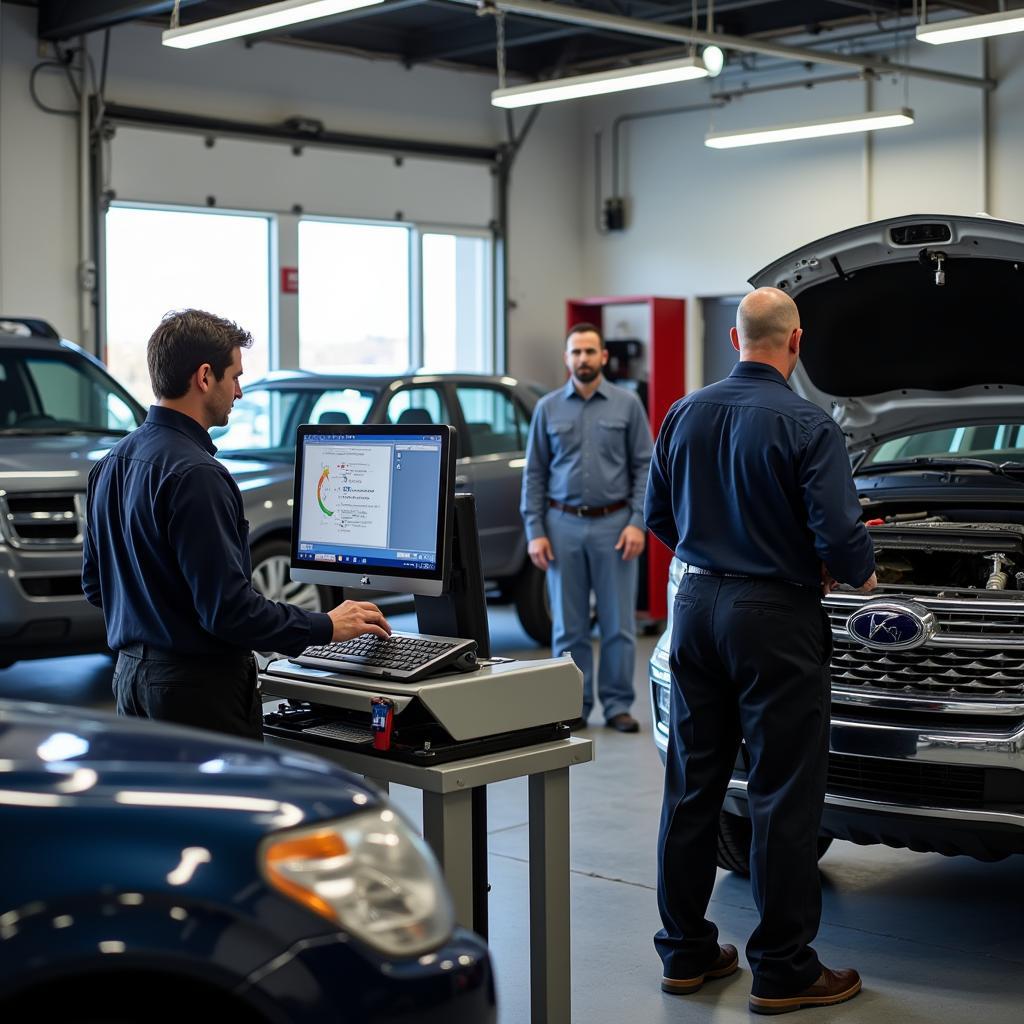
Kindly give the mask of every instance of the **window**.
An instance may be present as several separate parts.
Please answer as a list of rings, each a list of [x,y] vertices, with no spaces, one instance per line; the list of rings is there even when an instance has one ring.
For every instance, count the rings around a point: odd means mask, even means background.
[[[437,424],[452,423],[446,404],[442,395],[434,387],[414,387],[400,390],[388,401],[387,414],[387,423],[412,424]]]
[[[492,388],[478,388],[459,386],[456,390],[462,409],[469,437],[471,457],[524,451],[529,421],[509,396],[503,392]]]
[[[301,220],[298,227],[300,280],[299,301],[299,365],[321,372],[352,372],[399,373],[410,368],[410,231],[409,227],[333,221]]]
[[[243,353],[244,383],[265,374],[270,364],[270,218],[260,215],[246,215],[115,205],[106,214],[106,360],[113,374],[144,403],[153,401],[146,360],[146,342],[163,316],[172,309],[200,308],[232,320],[253,334],[254,345]]]
[[[243,391],[243,397],[235,402],[226,427],[215,427],[210,432],[220,454],[233,454],[240,451],[257,451],[269,454],[275,452],[290,454],[294,448],[294,438],[287,436],[296,407],[302,397],[302,392],[257,388]]]
[[[317,399],[307,417],[307,422],[315,424],[360,424],[364,423],[378,392],[350,388],[341,390],[324,391]]]
[[[493,364],[490,238],[481,236],[429,232],[422,236],[423,349],[422,367],[429,372],[492,372]]]
[[[872,451],[865,461],[864,466],[897,460],[918,457],[924,458],[963,457],[988,459],[994,462],[1019,459],[1024,455],[1024,424],[1012,423],[997,425],[966,425],[922,432],[885,441]]]
[[[0,427],[29,432],[37,430],[46,432],[74,430],[128,432],[140,423],[141,411],[131,404],[127,395],[104,373],[82,357],[64,353],[45,354],[27,351],[7,350],[0,357]]]

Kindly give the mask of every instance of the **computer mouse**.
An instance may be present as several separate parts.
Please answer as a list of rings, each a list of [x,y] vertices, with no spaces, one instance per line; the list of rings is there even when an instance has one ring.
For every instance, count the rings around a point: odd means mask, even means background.
[[[467,650],[445,668],[450,668],[456,671],[465,672],[475,671],[479,668],[476,650]]]

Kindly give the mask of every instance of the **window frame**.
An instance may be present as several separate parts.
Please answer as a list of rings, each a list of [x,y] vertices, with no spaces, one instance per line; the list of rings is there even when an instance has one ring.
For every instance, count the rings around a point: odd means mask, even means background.
[[[489,367],[448,371],[492,374],[498,372],[496,285],[496,248],[493,230],[483,227],[437,222],[359,218],[302,212],[295,220],[296,250],[299,227],[303,221],[309,221],[393,228],[400,227],[408,229],[409,344],[407,365],[397,372],[396,376],[436,372],[423,366],[425,346],[424,333],[423,243],[425,234],[446,234],[479,239],[487,244],[487,262],[489,269],[486,279],[486,293],[484,298],[488,328],[486,347],[490,363]],[[296,309],[296,322],[294,326],[297,341],[296,362],[301,363],[301,337]],[[301,289],[301,265],[299,271]]]
[[[268,303],[267,322],[268,354],[268,373],[279,368],[280,333],[278,216],[274,211],[158,202],[115,199],[106,204],[99,219],[100,224],[102,263],[102,296],[100,314],[98,318],[98,356],[105,366],[109,365],[107,332],[109,275],[107,264],[107,215],[111,209],[134,209],[167,212],[262,218],[268,222],[267,273]]]
[[[498,326],[497,321],[498,315],[496,299],[497,289],[497,275],[495,234],[492,229],[440,223],[422,222],[416,224],[418,259],[420,277],[418,283],[418,347],[417,352],[418,366],[412,369],[422,372],[436,372],[423,367],[423,356],[425,348],[423,333],[423,299],[422,272],[424,236],[430,234],[445,234],[482,239],[487,245],[487,261],[489,272],[487,276],[485,302],[489,335],[486,341],[486,349],[490,357],[490,366],[468,370],[460,368],[445,372],[495,374],[504,371],[497,349]]]
[[[111,202],[100,221],[103,292],[98,320],[98,349],[102,362],[107,363],[107,322],[106,211],[113,208],[261,218],[268,221],[267,285],[268,289],[268,372],[283,369],[298,369],[301,365],[298,303],[291,294],[282,298],[280,275],[283,264],[298,263],[298,226],[304,221],[311,221],[408,229],[409,340],[407,365],[395,375],[431,372],[423,367],[424,339],[423,243],[427,234],[446,234],[479,239],[486,243],[485,320],[488,332],[484,347],[490,365],[445,372],[497,374],[504,371],[504,354],[499,350],[498,269],[498,242],[493,227],[442,222],[352,217],[327,213],[284,211],[118,199]]]

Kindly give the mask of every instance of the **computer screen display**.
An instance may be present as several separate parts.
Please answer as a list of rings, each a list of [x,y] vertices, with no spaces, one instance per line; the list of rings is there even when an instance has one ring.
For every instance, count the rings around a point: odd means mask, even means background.
[[[293,580],[348,587],[419,594],[442,593],[450,567],[454,462],[453,427],[430,425],[365,425],[301,425],[297,438],[291,562]]]

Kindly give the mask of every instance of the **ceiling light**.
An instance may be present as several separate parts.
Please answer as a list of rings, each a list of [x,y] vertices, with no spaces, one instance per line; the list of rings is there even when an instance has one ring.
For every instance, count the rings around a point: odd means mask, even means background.
[[[980,16],[955,19],[919,25],[916,30],[916,37],[918,41],[934,44],[944,44],[1024,31],[1024,10],[1019,9]]]
[[[700,58],[688,57],[681,59],[652,63],[603,72],[552,80],[496,90],[491,95],[492,105],[504,108],[513,108],[674,83],[708,76],[708,69]]]
[[[708,77],[717,77],[721,72],[724,66],[725,60],[725,54],[721,48],[713,44],[704,47],[701,53],[701,58],[707,69]]]
[[[187,49],[235,38],[257,34],[308,21],[319,19],[347,11],[379,3],[383,0],[284,0],[215,18],[164,31],[162,38],[163,45],[183,49]]]
[[[710,133],[705,138],[705,145],[712,148],[721,149],[862,132],[914,124],[913,110],[904,108],[897,111],[864,113],[818,121],[729,132]]]

